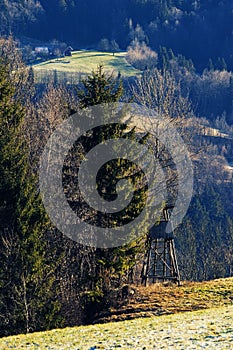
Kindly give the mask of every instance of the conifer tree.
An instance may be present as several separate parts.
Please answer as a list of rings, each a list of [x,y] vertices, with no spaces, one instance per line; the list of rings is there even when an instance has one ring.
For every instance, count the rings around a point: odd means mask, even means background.
[[[1,61],[0,66],[0,170],[1,174],[0,183],[0,309],[0,323],[1,335],[5,335],[49,328],[55,325],[59,318],[55,319],[54,315],[59,309],[53,287],[54,278],[53,273],[53,266],[49,262],[44,233],[48,225],[48,220],[44,212],[38,193],[36,176],[33,172],[32,168],[28,161],[28,149],[23,129],[25,114],[25,108],[16,98],[15,89],[9,77],[10,71],[8,63]]]
[[[114,79],[113,75],[109,75],[104,72],[103,66],[99,65],[96,71],[95,71],[85,79],[82,80],[82,88],[78,90],[79,104],[80,108],[84,108],[95,105],[99,104],[110,103],[118,102],[123,94],[123,88],[121,80]]]
[[[137,240],[123,247],[108,249],[96,249],[93,257],[95,268],[95,273],[90,278],[90,288],[85,294],[87,299],[83,300],[87,303],[87,314],[89,309],[93,314],[93,307],[101,308],[107,301],[110,290],[115,287],[119,286],[135,264],[135,258],[141,246]],[[92,74],[82,81],[82,85],[78,91],[79,101],[79,107],[84,108],[100,104],[111,103],[119,101],[123,94],[122,81],[107,74],[100,65]],[[110,201],[114,200],[116,193],[116,184],[119,179],[127,178],[131,180],[134,185],[142,179],[142,174],[137,167],[123,159],[114,159],[101,168],[97,177],[97,186],[99,193],[106,201]],[[97,144],[104,140],[118,138],[124,138],[133,139],[137,138],[135,130],[128,131],[125,124],[121,126],[113,124],[99,127],[88,137],[84,141],[86,153]],[[144,204],[145,196],[145,187],[143,186],[135,192],[134,200],[129,210],[125,210],[123,223],[137,216]],[[118,217],[113,215],[108,215],[100,217],[90,218],[90,222],[95,225],[97,220],[99,224],[105,226],[117,224]],[[79,202],[76,206],[81,207]]]

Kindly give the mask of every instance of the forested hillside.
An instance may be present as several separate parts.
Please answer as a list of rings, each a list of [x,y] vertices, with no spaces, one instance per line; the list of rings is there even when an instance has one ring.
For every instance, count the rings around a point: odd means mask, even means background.
[[[103,38],[116,41],[121,49],[126,49],[130,42],[136,38],[146,41],[153,49],[158,50],[161,45],[173,50],[175,54],[181,54],[193,61],[196,68],[200,71],[207,66],[210,58],[217,69],[226,64],[230,70],[233,66],[232,50],[233,40],[232,32],[233,28],[233,5],[231,0],[161,0],[82,0],[20,1],[1,0],[0,5],[1,10],[0,31],[4,35],[12,31],[17,36],[24,35],[42,40],[57,39],[61,41],[67,41],[78,47],[96,46]]]
[[[86,202],[79,187],[79,170],[88,152],[108,139],[136,143],[149,149],[161,169],[154,173],[151,182],[157,185],[158,195],[164,190],[163,204],[170,201],[173,209],[179,196],[179,176],[188,178],[186,171],[190,163],[190,171],[192,199],[183,222],[173,231],[181,280],[201,281],[233,276],[233,179],[233,3],[229,0],[58,0],[20,0],[16,1],[0,0],[0,235],[0,336],[92,323],[102,312],[119,306],[115,298],[127,303],[122,295],[123,287],[132,284],[141,284],[141,273],[148,242],[146,218],[138,224],[139,237],[132,228],[125,232],[131,238],[122,244],[98,245],[88,243],[85,237],[94,237],[92,229],[81,230],[84,240],[75,239],[64,230],[59,230],[49,214],[42,196],[52,197],[58,208],[64,197],[71,211],[84,222],[102,229],[121,227],[138,218],[147,203],[148,179],[143,169],[126,157],[117,157],[102,163],[96,175],[94,188],[106,205],[102,211]],[[56,130],[72,118],[73,126],[63,139],[65,146],[69,136],[91,107],[108,103],[112,110],[102,109],[105,118],[119,116],[120,123],[99,124],[86,130],[66,153],[59,176],[62,187],[62,197],[46,181],[53,172],[49,173],[51,156],[55,165],[63,148],[63,143],[58,149],[49,143]],[[173,130],[168,139],[174,141],[170,148],[141,126],[149,125],[150,118],[141,120],[131,107],[131,102],[159,118],[162,131]],[[128,206],[117,212],[107,212],[122,189],[117,183],[130,183],[133,194]],[[181,172],[178,158],[181,149],[186,151]],[[179,148],[173,136],[177,134],[185,145]],[[36,73],[43,66],[45,75],[39,80]],[[103,63],[110,61],[114,72],[107,70]],[[57,213],[58,221],[65,217],[64,210]],[[136,123],[127,125],[129,117],[135,117]],[[68,72],[73,69],[74,75],[71,82]],[[95,65],[100,56],[108,57]],[[119,110],[119,102],[128,106]],[[186,197],[183,191],[181,203],[185,202]],[[41,168],[46,170],[41,181]],[[42,194],[43,180],[47,186]],[[132,150],[124,147],[129,155]],[[89,178],[84,176],[83,184]]]
[[[122,81],[121,77],[110,76],[101,65],[89,76],[71,86],[61,85],[52,79],[47,85],[35,84],[33,70],[25,66],[15,42],[10,38],[1,41],[0,62],[0,105],[1,127],[0,169],[2,174],[0,182],[0,227],[1,233],[0,248],[0,312],[1,336],[91,322],[99,312],[114,305],[116,295],[121,295],[121,288],[126,283],[140,283],[140,274],[144,257],[146,234],[143,221],[140,226],[141,236],[126,245],[108,249],[90,247],[71,240],[54,226],[45,211],[39,191],[39,170],[40,158],[47,141],[58,125],[76,111],[100,103],[107,103],[132,99],[165,117],[179,129],[187,143],[192,158],[195,175],[193,198],[188,212],[183,222],[175,231],[175,241],[182,280],[206,280],[232,276],[233,238],[232,168],[228,163],[232,158],[232,129],[223,117],[216,117],[212,122],[196,117],[186,96],[172,71],[155,68],[145,71],[143,75],[129,81]],[[121,160],[108,163],[108,167],[102,167],[98,177],[101,181],[99,190],[107,201],[111,201],[116,198],[115,180],[120,176],[130,177],[135,187],[134,199],[121,218],[120,213],[111,218],[98,212],[89,211],[80,194],[73,186],[76,182],[76,170],[87,151],[106,137],[121,138],[146,143],[147,135],[142,136],[134,127],[131,131],[113,125],[109,128],[97,128],[94,133],[81,138],[83,145],[77,144],[67,155],[63,168],[63,180],[64,192],[72,209],[94,225],[116,225],[119,220],[124,224],[139,214],[145,203],[146,188],[143,173],[137,172],[133,165]],[[171,166],[170,172],[166,171],[168,190],[176,197],[176,183],[173,166],[169,164],[169,156],[162,147],[159,152],[154,149],[156,156],[164,165],[164,169]]]

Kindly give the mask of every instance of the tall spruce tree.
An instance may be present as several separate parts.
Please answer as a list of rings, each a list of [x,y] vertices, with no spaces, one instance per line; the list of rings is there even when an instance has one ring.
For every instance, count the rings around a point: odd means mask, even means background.
[[[104,307],[109,300],[109,296],[112,289],[119,287],[126,280],[129,273],[132,269],[136,262],[136,256],[141,247],[139,241],[137,240],[122,247],[107,249],[98,249],[90,251],[91,259],[94,263],[94,268],[91,275],[87,278],[86,283],[90,286],[83,295],[83,301],[86,306],[87,318],[90,320],[91,315],[100,308]],[[105,72],[101,65],[89,76],[83,80],[78,92],[80,109],[101,104],[106,104],[118,102],[123,94],[122,81]],[[136,183],[142,179],[143,175],[135,165],[123,159],[114,159],[103,166],[99,171],[97,177],[97,188],[101,197],[108,201],[114,200],[116,193],[116,185],[119,180],[126,178],[136,187]],[[82,137],[82,145],[85,153],[103,141],[110,139],[124,138],[133,139],[137,138],[135,130],[128,131],[125,124],[120,125],[110,124],[95,128],[94,132]],[[146,189],[144,185],[139,188],[135,191],[133,200],[129,209],[124,212],[123,224],[137,216],[145,203]],[[117,215],[110,215],[94,216],[94,218],[90,215],[88,221],[94,225],[100,225],[104,227],[113,226],[118,224],[118,219]],[[70,200],[69,202],[73,210],[80,209],[83,203],[77,202],[73,204]],[[69,177],[65,173],[63,183],[68,187]]]
[[[54,278],[52,264],[49,264],[49,254],[46,250],[44,231],[48,226],[48,220],[44,212],[38,193],[36,176],[33,172],[31,165],[28,161],[29,153],[23,129],[25,114],[25,108],[16,98],[16,92],[10,76],[10,69],[8,64],[2,60],[0,64],[0,171],[1,175],[0,182],[0,316],[0,334],[4,335],[29,332],[30,331],[50,328],[59,323],[55,315],[59,308],[53,288]]]

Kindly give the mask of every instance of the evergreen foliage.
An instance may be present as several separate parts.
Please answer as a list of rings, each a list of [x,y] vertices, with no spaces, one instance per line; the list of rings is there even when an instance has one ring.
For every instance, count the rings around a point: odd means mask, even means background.
[[[59,324],[59,317],[56,321],[54,317],[59,308],[53,288],[54,277],[53,272],[53,265],[49,263],[49,257],[46,251],[45,237],[44,233],[46,227],[48,230],[48,224],[37,189],[37,181],[28,159],[29,154],[27,144],[23,130],[25,115],[25,109],[21,103],[15,99],[15,89],[9,77],[10,72],[7,64],[0,62],[0,131],[1,135],[0,142],[0,170],[1,174],[0,187],[0,257],[1,264],[0,271],[0,309],[1,335],[12,333],[27,332],[38,329],[45,329]]]
[[[111,75],[107,75],[104,71],[101,65],[92,74],[85,79],[82,80],[82,89],[78,90],[79,104],[80,108],[85,108],[89,106],[93,106],[99,104],[110,103],[118,102],[123,94],[123,90],[122,81],[117,79],[117,80]]]
[[[141,248],[141,242],[134,240],[132,243],[120,248],[104,249],[97,249],[92,255],[91,260],[94,261],[95,271],[89,278],[91,288],[83,294],[83,301],[86,305],[87,317],[90,317],[90,311],[93,315],[93,309],[97,310],[110,302],[109,295],[112,289],[120,286],[136,262],[136,256]],[[122,179],[126,179],[131,182],[135,189],[134,196],[131,204],[121,213],[101,215],[89,212],[88,222],[103,227],[114,227],[120,224],[125,224],[133,218],[138,216],[145,204],[146,187],[143,183],[143,178],[144,174],[133,164],[123,159],[114,159],[103,166],[98,173],[96,181],[99,195],[107,201],[113,201],[116,197],[116,186],[118,181]],[[102,104],[113,104],[119,100],[123,94],[122,82],[105,72],[101,65],[95,72],[82,81],[82,85],[79,89],[78,93],[79,99],[79,106],[82,108]],[[95,129],[91,135],[82,138],[82,145],[85,152],[86,153],[99,143],[109,139],[126,138],[133,139],[137,137],[134,130],[128,131],[126,125],[111,124],[101,126]],[[69,202],[73,210],[80,210],[82,203],[76,201],[75,203]],[[66,175],[62,182],[68,187]],[[136,189],[141,180],[142,185]],[[78,155],[81,159],[86,155]],[[102,113],[105,112],[103,107]],[[77,149],[81,148],[76,145]]]
[[[228,277],[232,276],[233,248],[233,233],[232,229],[233,225],[232,216],[229,211],[232,205],[224,200],[221,194],[222,190],[217,185],[209,183],[202,194],[194,197],[185,220],[176,232],[176,243],[178,250],[178,257],[183,275],[182,278],[190,280],[207,280],[220,278],[224,276]],[[229,185],[226,185],[225,190],[229,192]]]
[[[124,246],[110,249],[98,249],[81,246],[65,237],[52,227],[43,207],[39,193],[37,168],[39,156],[49,136],[60,122],[68,116],[67,110],[83,109],[100,104],[113,104],[124,98],[124,91],[121,79],[107,74],[101,65],[89,76],[81,81],[78,92],[71,94],[72,86],[68,89],[49,87],[42,99],[36,95],[40,103],[36,102],[33,70],[26,70],[18,55],[19,51],[11,42],[0,46],[0,246],[0,335],[26,332],[91,322],[95,313],[114,303],[112,296],[118,294],[123,283],[136,280],[132,278],[137,263],[139,267],[144,237]],[[232,184],[229,171],[225,176],[225,162],[209,169],[206,164],[212,163],[211,154],[224,160],[224,155],[232,162],[232,139],[226,138],[201,136],[194,133],[196,152],[202,147],[210,153],[200,155],[196,153],[195,163],[200,163],[195,184],[196,192],[187,216],[175,233],[178,259],[183,279],[200,280],[231,276],[233,255]],[[138,90],[134,85],[133,93],[136,101],[154,109],[163,115],[172,117],[175,122],[182,116],[182,124],[186,122],[191,109],[185,97],[188,90],[194,106],[198,106],[200,115],[216,117],[215,124],[210,124],[205,120],[203,125],[216,126],[219,130],[231,134],[233,129],[226,123],[232,119],[233,87],[232,73],[228,72],[229,63],[224,55],[216,52],[210,56],[208,69],[202,75],[194,74],[193,63],[171,49],[158,39],[158,63],[156,52],[152,56],[158,65],[156,69],[146,71],[139,80]],[[125,18],[125,11],[120,11],[118,6],[128,4],[127,10],[132,16],[129,26],[134,34],[146,40],[147,34],[153,44],[152,38],[158,27],[163,28],[164,40],[168,42],[173,34],[169,32],[170,25],[174,25],[174,7],[182,8],[181,22],[188,18],[196,23],[195,17],[204,14],[211,22],[214,11],[208,15],[209,4],[197,0],[194,5],[187,1],[129,1],[113,0],[110,5],[120,13],[120,19]],[[146,188],[143,174],[133,163],[120,159],[115,159],[101,168],[96,179],[99,193],[107,202],[116,199],[116,185],[119,180],[127,178],[136,189],[131,207],[124,211],[123,219],[117,216],[108,217],[85,212],[90,222],[105,227],[110,224],[114,227],[119,219],[124,223],[138,215],[145,202]],[[146,143],[146,136],[141,139],[134,129],[128,130],[124,125],[112,124],[99,127],[80,138],[84,154],[80,153],[78,143],[71,149],[64,163],[63,174],[64,191],[71,188],[72,178],[67,170],[77,171],[73,164],[78,165],[87,152],[97,144],[109,138],[125,138]],[[78,12],[87,11],[91,1],[79,1],[79,11],[76,6],[78,1],[40,1],[46,10],[44,15],[51,18],[54,9],[54,22],[64,20],[63,24]],[[82,202],[67,195],[67,200],[74,211],[82,209]],[[109,10],[109,1],[96,1],[88,17],[101,4],[104,13]],[[227,107],[227,114],[220,114],[222,100]],[[124,25],[124,42],[129,34],[128,24]],[[153,21],[157,15],[161,21],[147,25],[148,18]],[[161,159],[167,159],[165,151],[161,148]],[[53,27],[54,33],[61,33],[58,25]],[[93,34],[89,28],[85,40]],[[57,85],[57,77],[54,71],[54,84]],[[103,23],[100,31],[107,33]],[[219,8],[220,16],[226,10]],[[7,2],[0,2],[1,9]],[[74,34],[80,33],[75,26]],[[225,0],[226,8],[230,4]],[[141,17],[145,11],[146,18]]]
[[[233,65],[231,48],[232,44],[232,0],[203,1],[175,0],[164,1],[156,0],[114,0],[110,1],[104,0],[54,1],[36,0],[26,1],[17,0],[7,1],[1,1],[0,29],[1,33],[6,34],[12,32],[19,37],[23,35],[38,38],[44,41],[55,39],[69,42],[78,47],[87,47],[91,45],[96,45],[105,37],[109,42],[116,41],[121,49],[126,49],[132,40],[137,39],[149,43],[152,49],[158,52],[160,46],[170,48],[176,53],[192,59],[199,72],[207,66],[210,57],[216,63],[219,57],[223,57],[228,68],[232,69]]]

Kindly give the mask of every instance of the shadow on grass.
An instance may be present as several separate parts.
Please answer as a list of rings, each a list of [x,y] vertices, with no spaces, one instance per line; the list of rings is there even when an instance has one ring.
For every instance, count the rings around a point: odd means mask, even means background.
[[[97,54],[83,55],[82,56],[78,55],[77,57],[75,56],[73,56],[73,59],[76,59],[74,60],[79,59],[97,57],[106,57],[110,56],[114,57],[113,55],[109,53],[110,54],[106,53],[107,54],[102,53],[101,54]],[[115,57],[117,57],[116,55]]]

